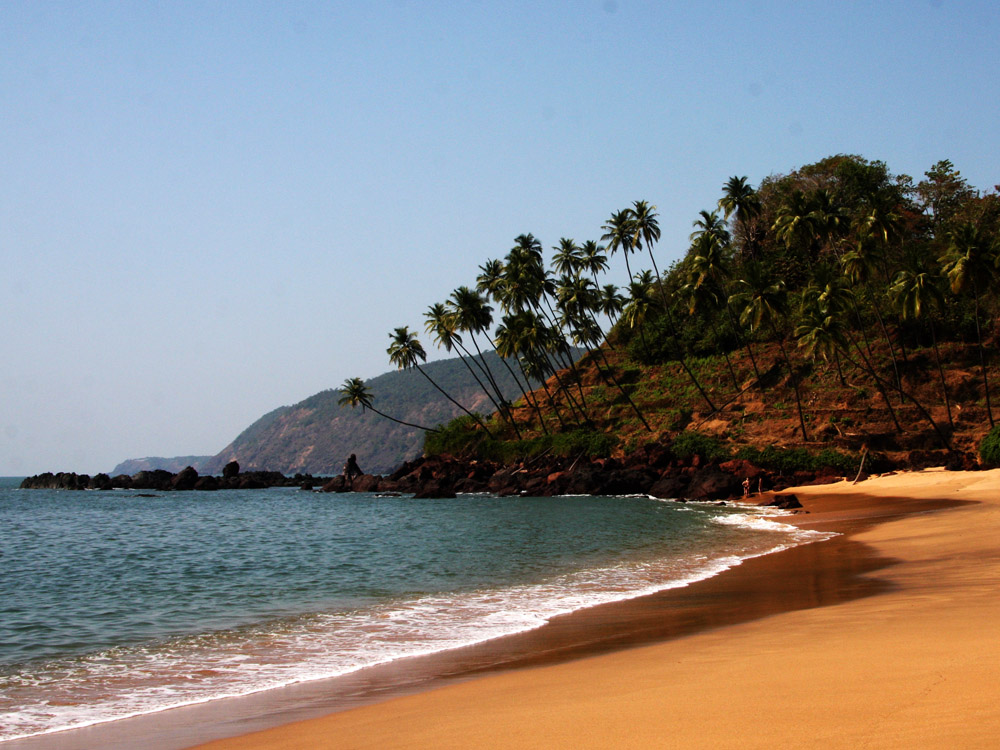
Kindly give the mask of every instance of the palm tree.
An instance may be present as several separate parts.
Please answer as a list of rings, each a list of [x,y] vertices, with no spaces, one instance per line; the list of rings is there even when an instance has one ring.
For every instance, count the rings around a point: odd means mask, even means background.
[[[803,413],[798,378],[789,358],[784,345],[784,337],[778,332],[777,321],[786,316],[786,289],[783,281],[772,281],[766,277],[757,264],[750,264],[745,268],[744,278],[739,279],[737,285],[741,290],[731,297],[731,301],[743,310],[741,314],[741,323],[749,325],[752,331],[768,326],[776,340],[792,380],[803,440],[809,441]]]
[[[456,406],[476,421],[490,437],[494,437],[480,417],[469,410],[457,401],[434,381],[420,366],[420,362],[426,362],[426,352],[416,336],[408,330],[408,325],[394,329],[389,335],[392,340],[387,352],[391,363],[401,370],[415,368],[443,395]]]
[[[737,340],[746,350],[752,365],[757,382],[760,382],[760,374],[749,339],[743,337],[736,322],[726,288],[726,281],[731,275],[726,259],[725,246],[716,234],[702,232],[691,247],[690,266],[694,287],[713,285],[718,289],[718,297],[724,302],[731,329]]]
[[[617,251],[621,250],[624,256],[628,275],[631,280],[632,274],[628,258],[629,254],[635,250],[632,240],[634,232],[632,225],[632,215],[630,209],[623,209],[612,214],[608,222],[601,227],[606,231],[601,240],[608,243],[607,248],[609,255],[613,256]]]
[[[581,271],[586,272],[591,274],[596,285],[597,283],[597,274],[606,271],[608,264],[608,259],[604,252],[605,248],[592,240],[584,241],[584,243],[580,249]]]
[[[563,276],[557,289],[559,308],[561,313],[560,320],[571,332],[574,343],[585,347],[599,373],[606,381],[610,380],[616,386],[648,431],[653,431],[641,412],[617,378],[611,365],[602,347],[605,336],[595,316],[600,304],[600,293],[593,282],[580,276]],[[602,370],[596,356],[600,356],[607,370]]]
[[[365,410],[370,410],[379,415],[396,423],[430,432],[438,432],[438,430],[407,422],[393,417],[380,411],[373,406],[373,395],[361,379],[356,377],[345,380],[340,389],[343,394],[338,400],[338,404],[343,407],[348,405],[353,408],[359,405]]]
[[[994,424],[980,322],[980,297],[983,291],[987,290],[996,276],[996,264],[1000,251],[1000,240],[991,241],[987,234],[972,222],[963,222],[948,234],[948,250],[941,259],[943,270],[954,293],[970,292],[973,296],[975,323],[987,414],[991,428]]]
[[[669,300],[653,254],[652,246],[661,237],[654,206],[643,200],[636,200],[631,209],[626,209],[630,214],[631,239],[633,248],[638,249],[644,245],[649,255],[659,288],[663,313],[668,325],[669,334],[677,347],[677,360],[708,406],[713,413],[717,409],[688,365],[684,354],[683,345],[676,333],[677,329],[670,311]],[[728,241],[728,232],[724,235]]]
[[[502,409],[503,398],[502,393],[497,389],[496,396],[500,399],[499,403],[470,364],[470,360],[476,361],[463,344],[461,335],[457,331],[458,319],[444,304],[436,303],[429,307],[425,315],[425,330],[435,336],[435,342],[449,353],[456,347],[461,350],[459,358],[498,412],[509,419],[513,423],[511,415]],[[476,363],[482,368],[484,363],[480,361]],[[494,389],[497,384],[493,383]]]
[[[492,308],[482,294],[465,286],[461,286],[453,292],[446,304],[451,318],[457,330],[467,333],[476,351],[477,357],[472,357],[471,353],[464,349],[468,355],[477,365],[492,386],[496,399],[489,397],[501,415],[506,418],[520,438],[520,431],[515,422],[510,406],[486,361],[475,335],[485,333],[492,324]],[[461,347],[461,340],[457,342]]]
[[[704,210],[700,210],[698,218],[691,224],[696,228],[689,237],[690,241],[695,241],[702,237],[707,236],[716,238],[720,245],[725,246],[729,244],[731,238],[728,230],[723,220],[721,220],[716,211],[710,212]]]
[[[940,276],[912,264],[898,271],[890,291],[903,320],[927,320],[930,331],[943,396],[950,425],[954,430],[954,423],[950,406],[950,401],[935,330],[933,310],[940,309],[944,302]]]
[[[561,238],[559,245],[553,248],[555,252],[552,259],[551,264],[553,269],[557,274],[566,275],[575,275],[579,273],[583,265],[584,260],[582,248],[577,245],[573,239]]]
[[[601,313],[611,319],[612,323],[616,322],[621,313],[626,301],[625,297],[621,295],[618,287],[613,284],[606,284],[601,288],[599,304]]]
[[[745,258],[755,258],[758,239],[754,230],[754,220],[761,214],[762,206],[758,193],[748,184],[746,176],[740,177],[732,176],[723,187],[723,195],[718,202],[719,208],[723,211],[726,220],[733,219],[737,230],[742,240]]]

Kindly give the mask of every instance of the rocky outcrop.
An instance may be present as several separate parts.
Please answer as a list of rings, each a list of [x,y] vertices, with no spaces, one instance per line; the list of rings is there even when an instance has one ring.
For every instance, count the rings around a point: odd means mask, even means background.
[[[142,470],[133,475],[120,474],[110,478],[107,474],[89,475],[63,472],[55,474],[45,473],[24,479],[19,487],[23,489],[83,490],[143,490],[169,492],[174,491],[208,491],[242,489],[258,489],[280,486],[312,486],[317,480],[309,475],[298,475],[287,477],[278,472],[239,472],[235,462],[236,472],[230,471],[222,477],[200,476],[194,468],[189,466],[174,474],[164,470]]]

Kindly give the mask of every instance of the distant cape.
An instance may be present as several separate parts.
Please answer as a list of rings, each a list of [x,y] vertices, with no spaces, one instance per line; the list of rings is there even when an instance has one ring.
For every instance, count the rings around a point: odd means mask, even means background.
[[[112,474],[132,474],[141,470],[164,469],[175,473],[189,465],[202,474],[220,474],[226,463],[236,460],[244,471],[276,471],[286,474],[338,475],[348,455],[355,453],[362,470],[370,474],[388,473],[423,453],[423,430],[400,425],[371,412],[338,405],[342,394],[339,389],[328,389],[293,405],[280,407],[266,414],[249,426],[217,455],[134,459],[118,465]],[[366,381],[376,408],[398,419],[428,427],[446,423],[463,412],[449,401],[418,371],[391,371]],[[421,365],[427,374],[461,404],[472,411],[488,414],[496,410],[461,359],[450,358]],[[493,352],[487,352],[482,359],[507,399],[514,401],[521,397],[521,391],[504,362]],[[531,388],[539,387],[539,382],[532,381]],[[577,350],[572,355],[578,357],[584,352]]]

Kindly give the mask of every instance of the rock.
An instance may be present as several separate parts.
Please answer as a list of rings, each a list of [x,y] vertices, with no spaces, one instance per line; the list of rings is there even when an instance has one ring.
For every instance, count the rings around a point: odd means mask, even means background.
[[[419,488],[414,495],[414,499],[430,499],[455,498],[456,494],[453,484],[447,479],[432,479]]]
[[[789,510],[803,507],[796,495],[789,493],[784,494],[776,494],[766,501],[759,503],[760,506],[767,507],[771,507]]]
[[[234,460],[226,464],[223,470],[222,475],[224,479],[232,479],[239,475],[240,471],[240,464]]]
[[[654,497],[664,499],[678,499],[683,497],[686,493],[688,482],[684,476],[671,472],[665,472],[661,478],[653,484],[648,493]]]
[[[380,487],[382,476],[364,474],[354,479],[350,489],[355,492],[376,492]]]
[[[177,491],[189,491],[194,489],[199,477],[198,473],[193,467],[189,466],[171,478],[170,489]]]
[[[730,497],[742,495],[742,480],[716,467],[707,466],[698,470],[692,478],[685,495],[691,499],[724,499]]]
[[[206,476],[202,477],[198,477],[192,489],[200,491],[217,491],[219,488],[219,481],[216,477],[210,476]]]

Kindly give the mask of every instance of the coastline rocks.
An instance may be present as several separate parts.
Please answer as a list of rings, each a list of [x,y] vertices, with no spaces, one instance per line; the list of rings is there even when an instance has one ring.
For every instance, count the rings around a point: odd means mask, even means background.
[[[787,510],[797,509],[803,507],[797,496],[791,493],[784,494],[776,494],[768,500],[758,504],[762,507],[772,507]]]

